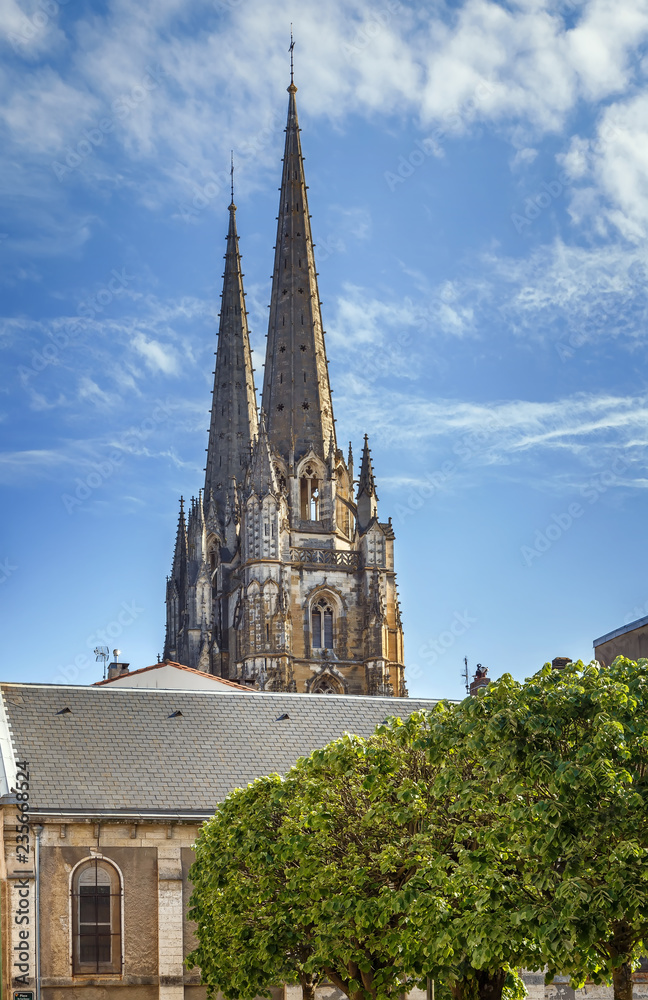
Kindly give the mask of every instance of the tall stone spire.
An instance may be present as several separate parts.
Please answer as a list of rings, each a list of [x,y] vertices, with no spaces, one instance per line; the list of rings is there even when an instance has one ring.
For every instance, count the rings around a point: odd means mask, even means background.
[[[281,188],[262,402],[266,414],[270,447],[288,460],[293,448],[296,462],[312,448],[324,460],[328,453],[331,435],[335,443],[335,429],[321,315],[295,97],[297,89],[291,79]]]
[[[361,463],[360,476],[358,481],[357,502],[358,528],[363,533],[373,518],[377,517],[377,499],[374,474],[370,450],[368,444],[368,436],[365,434]]]
[[[236,225],[236,207],[234,203],[232,186],[232,200],[229,206],[229,222],[217,349],[205,481],[205,496],[209,497],[212,492],[222,521],[227,498],[233,478],[242,485],[250,460],[251,450],[257,435],[257,411],[243,283]]]
[[[186,572],[187,546],[187,530],[184,509],[184,498],[180,497],[180,506],[173,560],[172,574],[172,578],[177,581],[181,580]]]
[[[275,494],[279,492],[275,473],[272,462],[266,426],[266,420],[263,408],[261,412],[258,437],[253,452],[250,468],[248,487],[261,497],[270,491]]]

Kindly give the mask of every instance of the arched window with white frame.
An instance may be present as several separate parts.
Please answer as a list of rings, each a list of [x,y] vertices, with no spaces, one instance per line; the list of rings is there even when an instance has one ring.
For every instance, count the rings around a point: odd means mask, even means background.
[[[122,974],[122,887],[120,874],[114,865],[104,859],[93,858],[84,862],[76,868],[72,875],[71,888],[73,946],[72,951],[73,975]]]
[[[311,628],[312,648],[321,649],[334,650],[334,609],[332,604],[325,596],[315,599],[311,607]]]

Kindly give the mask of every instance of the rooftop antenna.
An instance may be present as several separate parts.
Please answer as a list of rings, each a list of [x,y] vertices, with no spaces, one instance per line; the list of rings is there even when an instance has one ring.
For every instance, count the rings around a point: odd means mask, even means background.
[[[106,664],[110,657],[109,646],[101,645],[103,646],[97,646],[94,650],[95,657],[97,662],[101,660],[103,663],[103,679],[106,679]]]
[[[291,85],[294,85],[294,73],[293,56],[293,52],[295,44],[293,36],[293,26],[291,21],[291,27],[290,36],[291,40],[289,48],[290,54],[291,76]]]
[[[464,670],[462,674],[464,681],[467,694],[470,694],[470,681],[468,667],[468,659],[465,655],[464,660]]]

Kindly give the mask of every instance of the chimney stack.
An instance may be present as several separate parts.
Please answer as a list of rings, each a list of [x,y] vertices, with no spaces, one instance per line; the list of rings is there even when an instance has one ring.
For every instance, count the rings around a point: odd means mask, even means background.
[[[114,649],[113,652],[114,661],[108,665],[108,679],[111,680],[115,678],[129,673],[129,663],[119,662],[119,657],[122,651],[118,649]]]
[[[473,680],[470,683],[470,696],[475,696],[479,688],[486,687],[489,685],[490,681],[487,675],[488,669],[480,664],[477,665]]]

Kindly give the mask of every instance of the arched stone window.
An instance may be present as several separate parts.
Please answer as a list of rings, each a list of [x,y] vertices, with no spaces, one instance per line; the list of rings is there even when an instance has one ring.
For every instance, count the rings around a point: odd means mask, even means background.
[[[324,596],[315,600],[311,608],[311,626],[312,648],[321,649],[334,650],[334,612],[332,604]]]
[[[81,863],[73,872],[71,888],[73,948],[73,974],[89,975],[100,974],[121,974],[122,969],[121,918],[122,887],[120,874],[114,866],[105,860],[94,858]]]
[[[321,517],[321,486],[319,478],[317,476],[317,470],[311,465],[307,465],[300,478],[300,489],[301,519],[308,521],[319,521]]]
[[[340,682],[329,673],[325,673],[315,680],[310,693],[317,694],[334,695],[343,694],[344,690]]]

